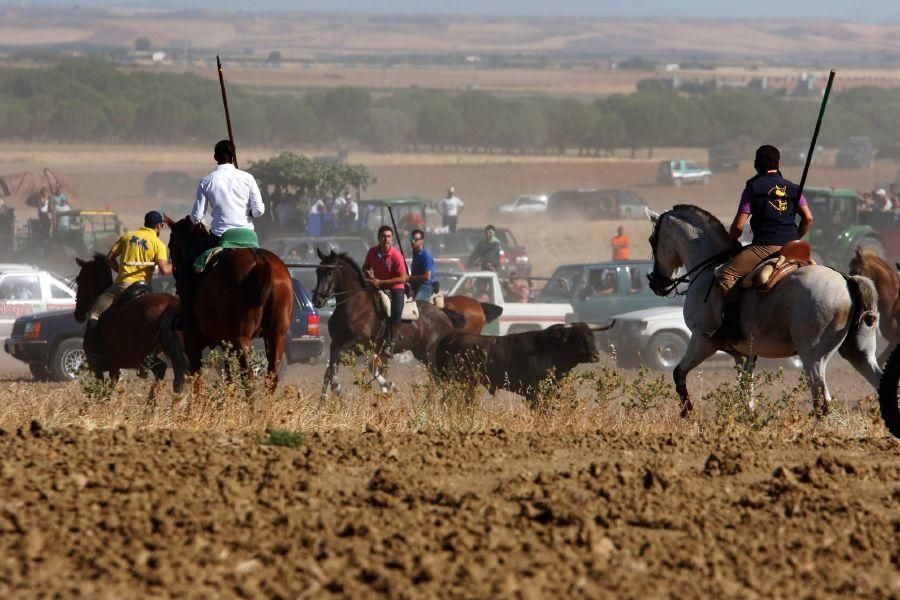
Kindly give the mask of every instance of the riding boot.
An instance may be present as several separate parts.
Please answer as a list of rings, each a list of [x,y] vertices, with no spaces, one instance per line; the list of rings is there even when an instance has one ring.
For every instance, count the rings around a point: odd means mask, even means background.
[[[83,346],[85,350],[86,359],[89,365],[95,369],[102,369],[103,361],[102,349],[101,348],[102,342],[100,334],[99,319],[88,319],[86,326]]]
[[[711,330],[704,332],[704,337],[713,340],[730,343],[736,343],[740,341],[742,337],[740,322],[740,295],[739,290],[733,290],[724,296],[723,301],[719,325]]]
[[[384,341],[381,354],[387,359],[393,358],[394,352],[394,337],[393,326],[390,322],[386,324]]]

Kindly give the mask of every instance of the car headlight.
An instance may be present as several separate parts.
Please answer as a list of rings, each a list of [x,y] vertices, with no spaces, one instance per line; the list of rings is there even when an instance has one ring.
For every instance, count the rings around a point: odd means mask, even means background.
[[[524,255],[516,257],[515,262],[521,264],[526,264],[530,261],[529,260],[528,256]]]
[[[39,338],[41,331],[41,321],[33,321],[26,324],[24,332],[25,337],[31,339]]]

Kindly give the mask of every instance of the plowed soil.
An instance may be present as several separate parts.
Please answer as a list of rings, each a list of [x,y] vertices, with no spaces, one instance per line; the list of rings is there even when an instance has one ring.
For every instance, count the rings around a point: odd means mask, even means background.
[[[781,441],[755,435],[557,434],[519,433],[448,434],[312,433],[297,448],[262,445],[256,435],[116,429],[90,432],[76,428],[48,431],[36,425],[0,434],[0,597],[379,597],[787,597],[862,596],[887,598],[900,596],[900,446],[892,439],[803,438]]]

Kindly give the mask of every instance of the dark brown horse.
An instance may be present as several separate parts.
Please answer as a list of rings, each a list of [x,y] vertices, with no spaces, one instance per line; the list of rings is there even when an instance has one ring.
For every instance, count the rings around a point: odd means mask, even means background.
[[[179,311],[178,297],[164,293],[147,293],[129,301],[116,301],[102,314],[98,325],[100,338],[102,342],[102,368],[91,366],[98,379],[103,379],[103,372],[109,372],[110,379],[118,380],[121,369],[137,369],[145,365],[148,358],[154,361],[150,367],[158,383],[165,377],[166,363],[154,358],[161,350],[169,358],[175,374],[174,391],[181,394],[184,387],[184,377],[187,367],[184,349],[174,329],[174,321]],[[113,282],[111,271],[105,256],[97,254],[90,262],[76,257],[76,262],[81,269],[76,279],[77,285],[75,315],[76,321],[83,322],[95,301]],[[85,347],[86,354],[90,354],[94,349]]]
[[[492,304],[478,301],[470,297],[461,295],[445,297],[444,302],[444,309],[460,314],[465,318],[465,324],[459,330],[468,333],[481,334],[485,325],[500,317],[503,311],[502,307]]]
[[[884,364],[892,349],[900,340],[900,276],[895,268],[877,255],[863,251],[861,247],[857,247],[856,252],[849,265],[851,275],[860,275],[873,279],[878,293],[878,306],[880,317],[880,333],[890,344],[878,358],[879,366]]]
[[[262,337],[265,342],[270,392],[276,388],[292,313],[293,289],[289,272],[280,258],[267,250],[255,248],[240,248],[221,252],[203,273],[198,274],[192,308],[198,331],[184,334],[184,342],[191,373],[200,371],[202,352],[205,348],[228,344],[238,352],[240,363],[250,379],[254,376],[250,362],[250,343],[253,338]],[[166,215],[165,220],[171,231],[169,248],[173,264],[178,268],[192,246],[209,234],[202,224],[194,225],[187,216],[176,223]]]
[[[329,359],[324,378],[322,393],[323,400],[326,396],[330,385],[332,392],[339,393],[340,387],[335,379],[341,354],[366,344],[376,342],[382,330],[384,320],[376,306],[376,292],[366,280],[360,267],[345,254],[336,254],[333,250],[328,256],[317,250],[321,262],[316,271],[317,283],[312,296],[313,305],[321,309],[332,296],[336,299],[336,306],[328,322],[328,327],[331,340]],[[438,340],[444,335],[463,325],[462,318],[454,313],[445,312],[429,302],[418,302],[419,320],[403,323],[395,340],[395,352],[411,351],[417,360],[427,365],[433,364],[434,354]],[[394,386],[381,375],[377,365],[378,361],[374,361],[373,376],[385,393]],[[455,325],[453,319],[459,319]]]

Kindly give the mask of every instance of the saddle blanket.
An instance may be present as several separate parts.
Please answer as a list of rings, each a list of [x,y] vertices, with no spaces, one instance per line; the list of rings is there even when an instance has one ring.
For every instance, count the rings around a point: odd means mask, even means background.
[[[416,301],[410,298],[406,298],[401,317],[403,321],[416,321],[419,317],[419,310]],[[385,314],[390,315],[391,311],[391,302],[390,297],[384,290],[379,290],[379,295],[381,299]]]
[[[233,228],[224,232],[218,245],[202,253],[193,264],[194,271],[198,273],[202,272],[211,261],[213,257],[224,249],[245,248],[259,248],[258,236],[253,229],[245,228]]]

